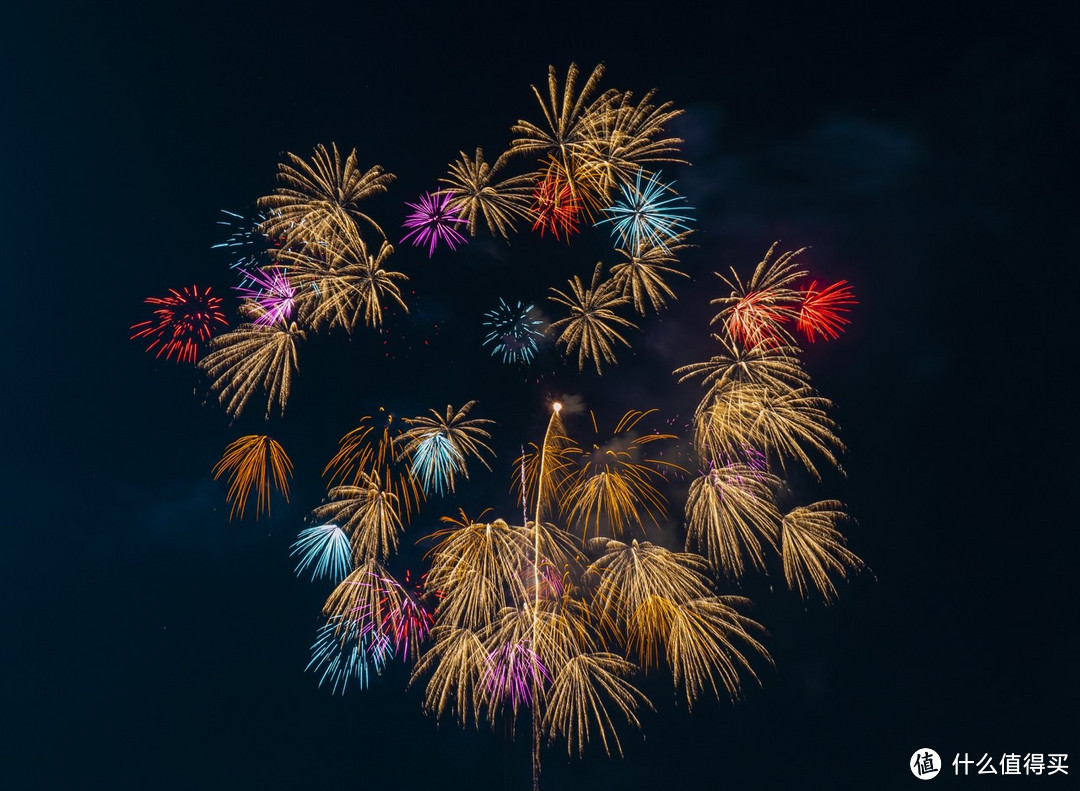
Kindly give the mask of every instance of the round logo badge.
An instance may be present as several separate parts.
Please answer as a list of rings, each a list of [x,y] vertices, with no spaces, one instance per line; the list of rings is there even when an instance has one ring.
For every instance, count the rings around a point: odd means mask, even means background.
[[[920,748],[914,753],[909,761],[909,767],[914,775],[921,780],[930,779],[934,777],[938,774],[942,767],[940,758],[937,752],[928,748]]]

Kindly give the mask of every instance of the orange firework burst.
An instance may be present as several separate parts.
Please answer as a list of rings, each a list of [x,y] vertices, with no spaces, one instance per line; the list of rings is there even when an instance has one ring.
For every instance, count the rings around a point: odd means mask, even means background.
[[[256,520],[262,512],[269,514],[271,489],[282,493],[287,503],[289,498],[289,478],[292,472],[292,463],[282,446],[270,437],[262,435],[246,435],[228,445],[222,458],[212,470],[215,480],[227,473],[229,482],[227,499],[231,505],[230,520],[238,514],[242,518],[252,489],[257,493]]]

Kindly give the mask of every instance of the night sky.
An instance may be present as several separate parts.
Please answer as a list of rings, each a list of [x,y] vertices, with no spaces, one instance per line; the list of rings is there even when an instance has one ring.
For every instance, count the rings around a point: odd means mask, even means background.
[[[1066,3],[944,10],[923,3],[831,11],[814,4],[727,4],[706,12],[666,2],[589,10],[578,4],[441,4],[435,11],[405,4],[125,4],[107,9],[39,4],[8,19],[2,48],[7,260],[4,386],[3,711],[0,786],[15,788],[528,788],[528,740],[431,721],[402,667],[392,667],[366,691],[332,697],[304,668],[327,588],[294,578],[288,547],[323,493],[320,469],[358,417],[385,405],[403,416],[478,398],[474,415],[497,419],[495,474],[478,474],[459,498],[431,502],[406,534],[403,562],[421,565],[418,540],[446,513],[512,510],[510,463],[520,442],[540,441],[549,397],[572,392],[603,416],[654,407],[676,422],[696,404],[697,387],[676,385],[671,369],[708,356],[709,299],[722,295],[714,270],[749,273],[771,243],[810,248],[803,259],[816,277],[851,281],[860,302],[842,339],[807,350],[814,386],[835,402],[847,473],[801,491],[803,500],[841,498],[858,522],[846,529],[851,548],[873,569],[841,586],[840,603],[827,608],[752,584],[774,664],[737,704],[704,700],[690,712],[667,683],[645,682],[658,711],[645,714],[643,733],[624,732],[625,759],[568,760],[559,745],[544,753],[544,788],[901,788],[917,783],[906,765],[920,746],[942,754],[1067,753],[1080,774],[1077,728],[1075,364],[1077,75]],[[265,426],[256,407],[231,427],[190,368],[155,359],[128,337],[147,297],[195,283],[229,294],[228,258],[210,247],[223,240],[220,209],[244,212],[272,189],[279,156],[333,141],[399,176],[389,192],[365,205],[396,243],[406,201],[433,187],[457,154],[483,146],[490,161],[508,145],[513,121],[539,118],[529,87],[570,64],[607,66],[603,87],[648,91],[686,110],[675,128],[691,165],[664,168],[693,207],[698,232],[673,309],[643,322],[619,368],[598,377],[551,358],[529,379],[485,357],[479,323],[498,298],[536,300],[610,253],[604,231],[569,246],[523,232],[508,246],[485,235],[456,254],[399,247],[389,264],[409,275],[410,318],[392,318],[384,335],[308,336],[287,414]],[[282,441],[297,466],[291,503],[274,502],[273,518],[229,522],[224,488],[209,472],[231,438],[264,430]],[[935,782],[983,788],[1005,778],[953,778],[951,765]],[[1065,788],[1061,775],[1008,782],[1014,787]]]

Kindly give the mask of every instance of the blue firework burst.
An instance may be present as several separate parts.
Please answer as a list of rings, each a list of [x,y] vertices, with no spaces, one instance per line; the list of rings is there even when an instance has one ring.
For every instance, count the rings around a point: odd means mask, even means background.
[[[446,435],[439,431],[432,431],[417,444],[413,452],[411,470],[413,475],[421,481],[425,494],[430,494],[434,491],[441,495],[453,490],[454,473],[464,469],[464,459],[460,451]]]
[[[483,342],[484,347],[490,347],[492,356],[501,355],[503,363],[530,363],[537,351],[539,343],[544,337],[544,321],[534,315],[534,305],[525,305],[519,300],[513,307],[500,297],[499,306],[484,314],[485,320],[483,326],[490,330]]]
[[[633,184],[620,184],[622,199],[602,210],[610,216],[596,222],[597,226],[606,223],[612,223],[612,235],[620,237],[628,252],[635,256],[648,247],[657,247],[667,250],[667,243],[681,232],[691,230],[686,223],[693,218],[681,212],[693,207],[683,205],[685,198],[676,194],[672,189],[675,183],[665,184],[660,181],[660,172],[644,180],[645,172],[640,169]]]
[[[332,694],[344,693],[350,681],[364,690],[369,683],[371,668],[380,674],[393,650],[390,641],[383,635],[370,633],[359,622],[337,616],[333,616],[318,630],[316,641],[311,647],[312,657],[305,669],[321,673],[318,684],[320,688],[327,680],[332,683]]]
[[[336,584],[346,577],[352,569],[351,557],[351,548],[348,536],[340,527],[334,524],[327,524],[304,529],[300,532],[296,540],[291,546],[290,556],[300,556],[300,560],[294,571],[298,576],[308,568],[312,568],[312,580],[328,576]]]
[[[220,220],[216,223],[230,230],[230,234],[225,241],[212,245],[210,249],[223,249],[233,257],[230,268],[239,269],[243,277],[242,285],[246,285],[251,281],[246,271],[254,269],[264,262],[267,251],[271,245],[268,238],[261,229],[267,218],[263,212],[258,212],[253,219],[222,209],[222,214],[226,215],[225,219]]]

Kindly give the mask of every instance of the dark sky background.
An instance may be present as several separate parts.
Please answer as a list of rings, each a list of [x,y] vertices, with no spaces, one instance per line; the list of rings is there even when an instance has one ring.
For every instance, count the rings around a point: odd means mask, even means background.
[[[385,405],[404,415],[479,398],[475,414],[499,419],[500,464],[458,500],[431,503],[406,535],[415,540],[458,507],[508,509],[508,466],[518,442],[539,440],[548,396],[573,391],[603,415],[656,406],[673,419],[691,409],[698,393],[668,376],[673,367],[707,356],[708,299],[721,295],[713,271],[750,270],[771,242],[811,247],[805,261],[819,278],[850,280],[861,302],[843,339],[807,353],[816,387],[836,402],[848,476],[800,492],[803,499],[843,498],[856,518],[849,544],[874,570],[845,585],[831,609],[763,591],[755,610],[776,663],[737,705],[705,701],[689,713],[667,684],[647,683],[658,712],[645,715],[643,734],[625,733],[626,759],[567,761],[557,747],[545,753],[544,788],[903,788],[917,782],[906,766],[915,748],[931,747],[944,756],[1063,751],[1077,764],[1075,352],[1077,69],[1070,50],[1068,5],[913,4],[830,10],[818,4],[724,4],[706,12],[667,1],[650,6],[387,4],[112,5],[109,9],[41,4],[8,20],[2,52],[7,256],[4,387],[3,710],[0,785],[15,788],[527,787],[528,745],[430,720],[398,667],[361,693],[333,697],[304,671],[325,588],[294,578],[287,548],[321,494],[320,468],[357,417]],[[604,86],[658,94],[686,110],[677,128],[692,166],[667,169],[695,209],[699,231],[675,309],[643,326],[621,368],[600,378],[555,363],[539,383],[516,376],[477,353],[480,316],[501,296],[534,300],[574,272],[586,276],[607,242],[598,231],[574,247],[529,238],[427,256],[402,245],[390,263],[411,276],[413,318],[392,323],[385,337],[309,338],[286,417],[269,425],[297,462],[292,505],[276,503],[272,520],[228,522],[223,487],[208,474],[227,442],[262,425],[254,414],[230,427],[187,368],[155,360],[127,338],[147,296],[196,282],[228,292],[227,258],[218,254],[220,209],[243,211],[272,188],[278,155],[332,141],[399,175],[390,192],[367,207],[394,238],[407,201],[432,187],[459,150],[502,151],[514,120],[538,116],[529,86],[570,63],[607,65]],[[996,784],[987,777],[938,777],[938,784]],[[1031,787],[1064,787],[1061,776],[1039,778]]]

